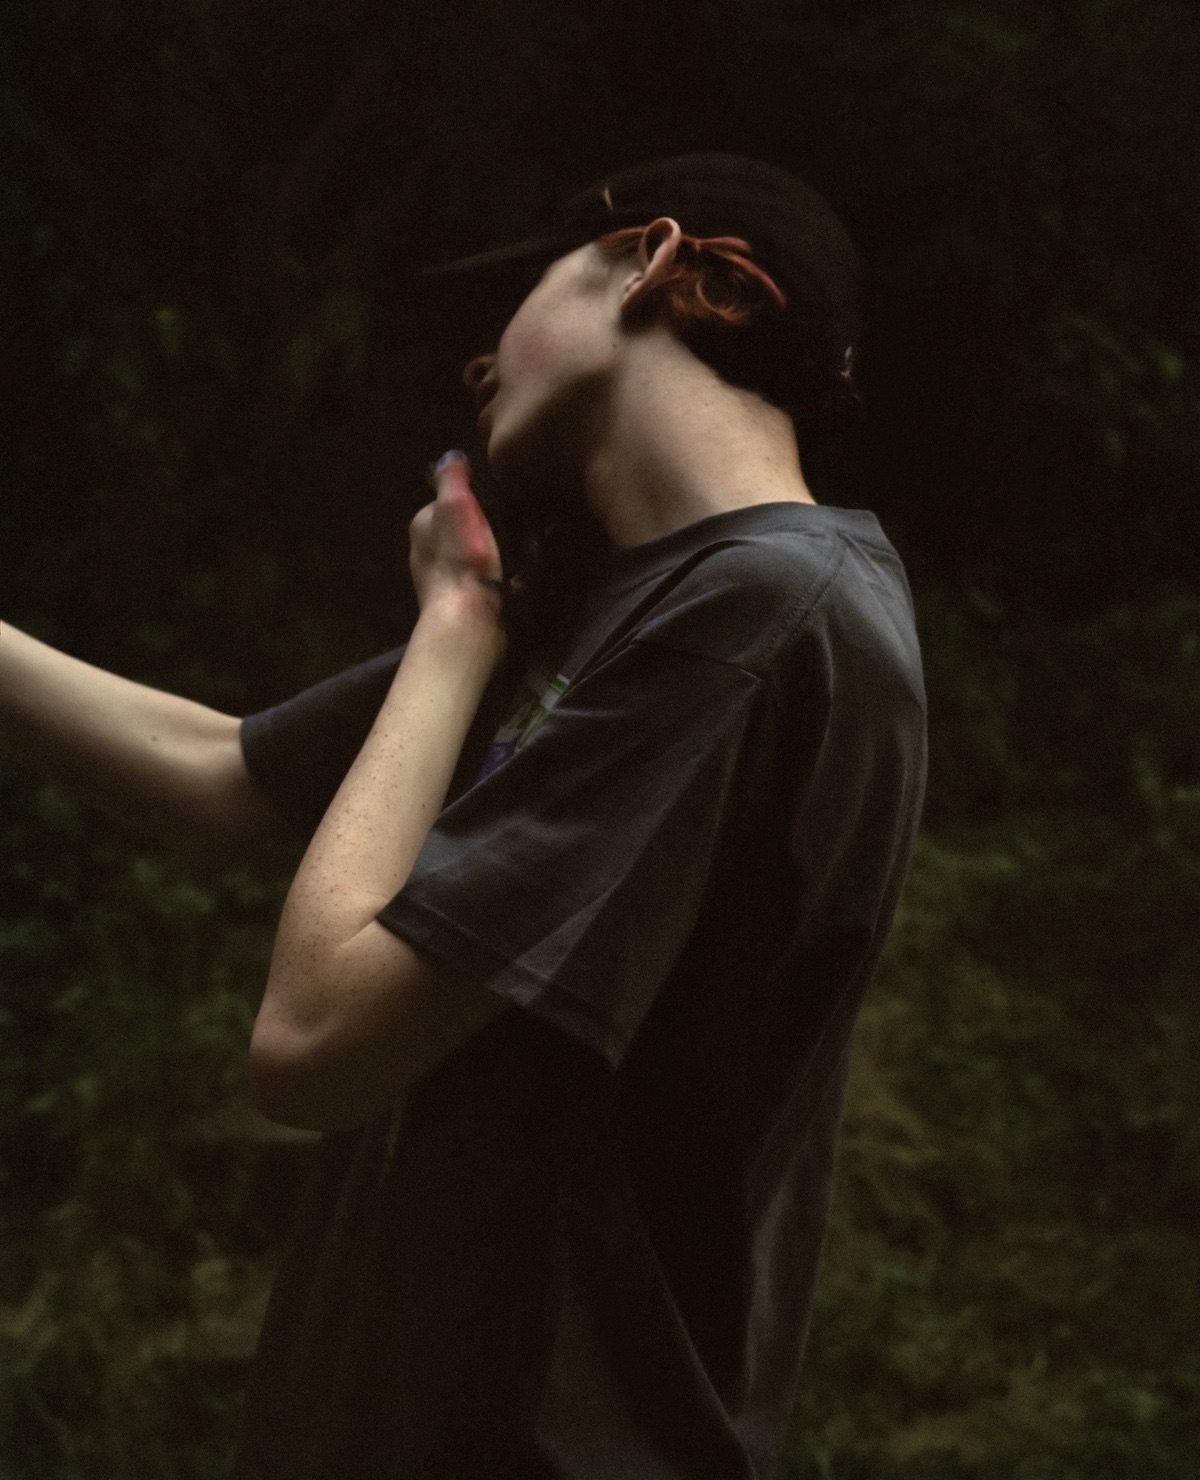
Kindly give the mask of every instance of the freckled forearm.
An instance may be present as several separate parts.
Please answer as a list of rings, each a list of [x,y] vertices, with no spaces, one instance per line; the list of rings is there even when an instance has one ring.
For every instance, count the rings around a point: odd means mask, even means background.
[[[485,688],[504,650],[504,637],[495,616],[435,611],[423,614],[373,728],[308,847],[286,901],[275,945],[267,994],[287,992],[296,1014],[320,1016],[337,952],[374,920],[375,913],[404,883],[442,805],[467,732]]]
[[[432,470],[438,497],[415,516],[410,527],[410,566],[422,613],[375,724],[314,835],[292,885],[279,925],[265,994],[251,1040],[251,1081],[259,1108],[298,1124],[348,1124],[384,1105],[503,1008],[497,1000],[438,968],[374,920],[378,910],[405,882],[446,796],[469,726],[505,647],[496,588],[501,572],[495,540],[468,484],[465,458],[450,453]]]

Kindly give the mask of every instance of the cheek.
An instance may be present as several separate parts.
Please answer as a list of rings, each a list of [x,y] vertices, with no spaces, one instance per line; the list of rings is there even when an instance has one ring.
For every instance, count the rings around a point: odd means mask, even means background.
[[[552,369],[555,354],[554,337],[544,326],[514,320],[506,331],[499,351],[501,371],[523,378],[541,379]]]

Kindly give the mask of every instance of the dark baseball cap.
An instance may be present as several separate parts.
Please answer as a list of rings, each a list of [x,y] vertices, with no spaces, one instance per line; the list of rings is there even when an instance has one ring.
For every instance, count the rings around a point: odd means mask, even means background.
[[[861,323],[862,275],[858,255],[846,229],[827,202],[817,192],[784,169],[754,159],[727,153],[697,153],[643,163],[619,170],[570,198],[534,236],[425,270],[428,283],[470,285],[474,292],[516,295],[531,286],[543,268],[557,258],[616,229],[646,225],[662,215],[676,219],[685,233],[695,237],[735,236],[748,242],[752,259],[775,281],[787,299],[769,353],[788,362],[815,388],[849,368]]]

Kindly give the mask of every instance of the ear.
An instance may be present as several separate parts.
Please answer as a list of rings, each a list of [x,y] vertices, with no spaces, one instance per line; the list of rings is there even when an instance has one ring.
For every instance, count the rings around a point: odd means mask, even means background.
[[[671,218],[660,216],[647,227],[644,240],[647,248],[657,238],[657,244],[642,269],[628,279],[622,293],[620,307],[622,318],[638,311],[651,291],[659,286],[673,263],[682,239],[680,223]]]

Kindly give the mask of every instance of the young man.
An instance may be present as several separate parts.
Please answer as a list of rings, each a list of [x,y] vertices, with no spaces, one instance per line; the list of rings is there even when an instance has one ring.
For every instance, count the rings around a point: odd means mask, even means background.
[[[688,156],[616,174],[569,204],[546,238],[455,266],[446,281],[486,282],[545,265],[491,353],[468,366],[490,467],[502,492],[548,521],[566,509],[603,532],[568,617],[514,640],[505,625],[514,592],[458,454],[437,465],[436,499],[413,520],[410,563],[421,610],[408,644],[241,723],[75,664],[8,629],[0,639],[0,714],[58,776],[92,776],[91,795],[126,817],[148,796],[163,834],[185,821],[214,840],[266,836],[286,817],[312,834],[286,903],[251,1048],[251,1086],[266,1115],[327,1132],[260,1343],[236,1474],[246,1480],[505,1476],[611,1480],[768,1477],[776,1472],[797,1380],[824,1224],[853,1020],[894,911],[918,817],[924,777],[924,702],[910,600],[900,563],[871,514],[816,506],[804,482],[796,443],[848,397],[856,275],[852,249],[825,204],[785,173],[733,156]],[[542,541],[542,569],[524,572],[528,588],[555,576],[553,542]]]

